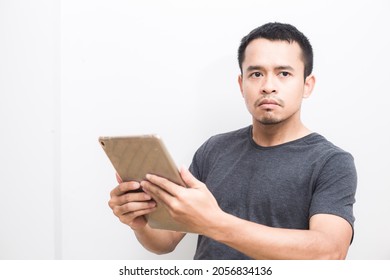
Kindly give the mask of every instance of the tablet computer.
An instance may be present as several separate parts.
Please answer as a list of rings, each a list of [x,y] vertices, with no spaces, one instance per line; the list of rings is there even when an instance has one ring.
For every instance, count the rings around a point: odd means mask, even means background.
[[[154,174],[165,178],[179,185],[184,187],[185,185],[181,178],[177,168],[162,140],[158,135],[150,134],[152,135],[126,136],[102,136],[98,139],[101,146],[118,174],[124,182],[135,181],[139,182],[145,179],[145,174]],[[180,225],[175,222],[169,215],[163,203],[156,201],[157,205],[157,209],[153,212],[145,216],[150,226],[154,228],[180,231]]]

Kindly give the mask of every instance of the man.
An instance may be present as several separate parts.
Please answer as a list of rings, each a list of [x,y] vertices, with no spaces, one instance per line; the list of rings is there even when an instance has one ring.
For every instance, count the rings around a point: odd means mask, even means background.
[[[165,203],[172,217],[186,227],[185,231],[200,234],[194,259],[345,259],[353,236],[353,207],[357,181],[356,172],[352,156],[334,145],[321,136],[305,127],[300,117],[302,99],[310,96],[315,84],[315,78],[312,74],[313,60],[312,48],[307,38],[292,25],[277,23],[268,23],[254,30],[242,39],[238,54],[241,73],[238,78],[240,90],[253,120],[252,126],[212,137],[198,149],[189,170],[181,168],[180,173],[188,188],[182,188],[163,178],[148,174],[147,179],[140,183],[134,182],[120,183],[111,193],[110,206],[121,221],[131,227],[140,243],[147,249],[158,254],[171,252],[186,233],[152,229],[147,223],[143,215],[154,211],[157,198]],[[141,187],[144,192],[128,193]]]

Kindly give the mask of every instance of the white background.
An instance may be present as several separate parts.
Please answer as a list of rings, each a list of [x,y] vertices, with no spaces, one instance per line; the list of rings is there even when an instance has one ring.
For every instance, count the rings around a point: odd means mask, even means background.
[[[354,155],[359,177],[356,207],[355,237],[348,259],[390,259],[390,214],[389,135],[389,109],[388,68],[390,61],[388,31],[390,25],[388,1],[284,1],[244,0],[234,1],[80,0],[0,1],[0,259],[191,259],[195,250],[196,236],[188,234],[174,253],[158,256],[149,253],[140,246],[129,229],[115,218],[107,204],[110,190],[116,185],[114,172],[97,141],[99,135],[122,135],[144,133],[157,133],[161,135],[178,165],[189,165],[193,154],[202,142],[213,134],[233,130],[250,124],[251,118],[247,112],[236,81],[239,70],[236,59],[236,52],[241,38],[254,28],[269,21],[290,22],[307,35],[313,45],[315,58],[314,67],[317,83],[313,94],[303,105],[303,119],[307,126]]]

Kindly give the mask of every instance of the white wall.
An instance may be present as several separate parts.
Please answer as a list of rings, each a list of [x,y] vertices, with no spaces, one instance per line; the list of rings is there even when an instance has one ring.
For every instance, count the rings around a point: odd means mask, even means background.
[[[60,11],[59,1],[6,1],[0,0],[0,148],[0,259],[50,259],[60,255],[60,249],[56,244],[60,236],[60,216],[55,205],[59,204],[60,140],[59,104],[60,82],[59,78],[60,64]]]
[[[238,71],[236,52],[240,39],[252,29],[268,21],[279,21],[293,23],[309,37],[314,47],[317,84],[313,96],[304,103],[303,116],[307,126],[354,154],[359,175],[359,182],[355,212],[357,218],[355,239],[349,254],[349,259],[390,259],[390,224],[387,217],[390,207],[387,201],[390,191],[390,176],[386,173],[389,137],[385,130],[389,125],[386,74],[390,59],[387,33],[389,4],[385,1],[304,1],[178,1],[137,1],[73,0],[61,1],[61,24],[59,29],[57,8],[55,3],[40,1],[44,7],[31,7],[25,15],[10,1],[0,1],[0,39],[7,42],[6,56],[0,40],[1,75],[1,144],[18,148],[24,143],[22,160],[8,149],[1,161],[0,193],[2,198],[0,220],[7,230],[0,230],[0,258],[125,259],[162,259],[193,258],[196,236],[187,236],[174,253],[163,256],[156,256],[145,251],[137,242],[128,228],[118,222],[107,205],[110,190],[116,185],[114,172],[96,140],[99,135],[117,135],[155,132],[162,136],[177,163],[189,165],[192,155],[200,144],[211,135],[245,126],[251,123],[236,82]],[[36,139],[15,140],[20,136],[45,134],[42,161],[34,161],[38,154],[27,145],[43,143]],[[23,236],[21,219],[26,206],[31,224],[33,216],[35,235]],[[30,171],[21,184],[14,179],[19,174],[9,162]],[[11,9],[20,20],[7,16],[4,25],[3,8]],[[35,245],[22,249],[13,235]],[[33,99],[26,88],[35,90],[46,103]],[[12,30],[21,35],[9,41],[3,38]],[[10,57],[17,57],[26,52],[18,68]],[[21,42],[25,44],[23,52],[12,46]],[[40,245],[47,248],[46,255],[35,249]],[[33,40],[39,47],[32,52],[30,44]],[[51,66],[37,68],[43,60]],[[43,47],[47,41],[55,42],[50,48]],[[60,30],[61,46],[55,44]],[[19,68],[37,71],[16,72]],[[32,29],[35,36],[34,41],[29,35]],[[57,64],[60,50],[61,66]],[[17,195],[22,189],[23,199]],[[22,109],[23,115],[13,108]]]

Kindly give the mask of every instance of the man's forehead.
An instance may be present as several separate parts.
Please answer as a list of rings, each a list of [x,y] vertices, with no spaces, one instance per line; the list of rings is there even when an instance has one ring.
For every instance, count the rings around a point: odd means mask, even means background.
[[[250,42],[247,47],[245,51],[246,56],[247,55],[253,53],[264,52],[269,54],[273,53],[286,54],[290,56],[294,54],[298,55],[298,56],[302,54],[302,51],[298,43],[294,41],[291,42],[279,40],[270,40],[262,38],[259,39],[256,39]]]
[[[249,43],[245,51],[245,55],[243,63],[244,69],[251,65],[261,65],[264,67],[270,64],[280,66],[285,65],[289,65],[296,68],[297,64],[302,64],[303,68],[303,60],[302,51],[298,43],[278,40],[270,40],[262,38],[253,40]]]

